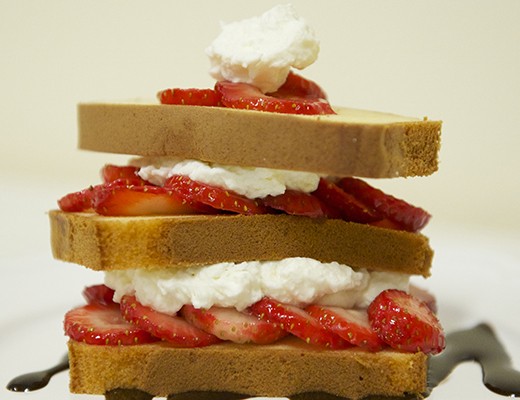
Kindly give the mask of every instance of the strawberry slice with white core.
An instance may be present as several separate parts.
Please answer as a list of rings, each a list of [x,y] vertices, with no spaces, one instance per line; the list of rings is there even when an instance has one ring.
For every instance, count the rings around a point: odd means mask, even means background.
[[[188,205],[197,204],[197,203],[212,207],[213,209],[248,215],[267,213],[267,209],[255,200],[246,197],[225,189],[195,181],[186,176],[176,175],[169,178],[164,184],[164,188],[172,191]]]
[[[250,110],[262,111],[275,113],[296,114],[316,115],[325,114],[333,114],[335,113],[328,102],[324,99],[293,96],[288,97],[285,93],[283,98],[278,98],[273,95],[268,95],[263,93],[256,87],[246,83],[237,83],[225,81],[216,82],[215,89],[221,96],[221,102],[225,107]]]
[[[161,104],[180,105],[212,106],[220,106],[220,96],[214,89],[198,89],[190,88],[186,89],[178,88],[173,88],[160,91],[157,96]]]
[[[305,309],[309,314],[320,322],[324,326],[353,345],[364,348],[373,352],[381,350],[385,345],[371,328],[369,323],[367,314],[365,311],[350,309],[345,309],[338,307],[311,305]]]
[[[64,327],[65,333],[73,340],[93,345],[130,345],[148,343],[158,340],[145,331],[129,323],[122,318],[118,305],[104,305],[96,303],[92,303],[72,310],[65,314]]]
[[[237,343],[246,343],[267,344],[275,342],[288,334],[276,324],[261,320],[255,316],[239,311],[234,308],[212,307],[208,309],[201,309],[196,308],[191,305],[186,305],[181,309],[181,313],[185,320],[198,328],[214,335],[223,340],[227,340]]]
[[[220,340],[215,336],[193,326],[180,317],[159,312],[152,309],[139,303],[134,296],[123,296],[120,303],[121,311],[124,319],[154,336],[167,341],[176,347],[184,347],[188,348],[197,347],[202,347],[218,343]]]
[[[389,219],[397,223],[407,231],[416,232],[421,230],[428,222],[431,217],[429,213],[422,209],[414,206],[403,200],[399,199],[387,194],[380,190],[373,187],[361,179],[353,178],[343,178],[337,184],[346,192],[352,195],[367,205],[374,208],[378,212]]]
[[[371,327],[385,343],[396,349],[411,352],[422,352],[428,354],[437,354],[445,348],[445,338],[443,330],[437,318],[426,304],[403,291],[390,289],[380,293],[368,307],[368,315]]]
[[[132,216],[155,215],[171,215],[194,214],[201,211],[193,205],[188,204],[179,196],[173,191],[160,187],[149,185],[121,185],[113,183],[108,185],[96,187],[93,194],[92,204],[94,209],[98,214],[110,216]]]
[[[251,306],[250,311],[261,319],[273,323],[277,324],[284,330],[310,344],[333,349],[342,349],[352,347],[348,342],[341,338],[331,331],[323,326],[315,319],[304,310],[295,306],[284,304],[265,296],[264,298]]]
[[[293,190],[286,190],[283,194],[272,196],[268,196],[261,200],[263,204],[271,208],[282,211],[286,214],[313,217],[324,217],[325,215],[321,201],[316,197],[310,194]]]

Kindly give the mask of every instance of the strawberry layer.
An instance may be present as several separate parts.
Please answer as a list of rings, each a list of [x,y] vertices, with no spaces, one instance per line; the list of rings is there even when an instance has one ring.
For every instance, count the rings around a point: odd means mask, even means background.
[[[385,228],[418,232],[428,223],[430,216],[426,211],[387,194],[369,185],[362,180],[350,177],[339,179],[322,178],[315,174],[301,172],[273,170],[262,168],[249,168],[214,166],[197,161],[180,161],[171,165],[121,166],[106,165],[102,170],[103,183],[62,197],[58,202],[61,209],[67,212],[94,211],[102,215],[120,216],[206,214],[238,213],[243,215],[284,213],[299,216],[341,219],[346,221],[373,225]]]
[[[428,304],[403,291],[391,289],[379,293],[366,310],[347,309],[339,307],[316,305],[296,307],[265,296],[243,311],[239,311],[234,308],[212,307],[205,309],[186,304],[176,314],[159,312],[142,304],[132,295],[124,295],[118,304],[106,298],[110,289],[103,284],[85,288],[86,299],[90,304],[73,309],[66,314],[64,324],[65,332],[71,339],[93,345],[134,345],[162,340],[175,347],[201,347],[228,341],[240,343],[271,344],[288,335],[294,336],[311,345],[331,349],[346,349],[355,346],[371,351],[378,351],[389,346],[403,351],[433,353],[441,351],[445,345],[443,329]]]

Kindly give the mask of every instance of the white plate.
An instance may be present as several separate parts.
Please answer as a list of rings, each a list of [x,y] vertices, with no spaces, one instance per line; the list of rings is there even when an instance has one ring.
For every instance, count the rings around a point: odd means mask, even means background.
[[[480,322],[488,322],[493,326],[513,359],[516,368],[520,368],[520,322],[518,310],[518,295],[520,280],[520,251],[517,247],[520,237],[517,233],[506,233],[497,231],[464,229],[438,225],[429,228],[427,233],[435,250],[433,274],[427,281],[417,280],[419,284],[435,293],[438,300],[440,318],[447,331],[469,328]],[[82,302],[81,291],[84,285],[101,282],[101,274],[72,265],[68,265],[52,260],[49,253],[34,255],[20,255],[2,260],[1,303],[3,308],[0,323],[0,382],[4,387],[15,375],[51,367],[65,352],[65,338],[61,331],[62,316],[71,307]],[[501,397],[488,391],[481,383],[481,373],[477,364],[467,363],[457,367],[448,380],[435,389],[429,398],[433,400],[445,400],[465,398],[476,400],[497,399]],[[0,397],[5,400],[42,399],[57,399],[100,400],[103,396],[71,395],[68,391],[68,374],[64,372],[54,377],[46,388],[28,394],[8,392],[5,388],[0,389]]]

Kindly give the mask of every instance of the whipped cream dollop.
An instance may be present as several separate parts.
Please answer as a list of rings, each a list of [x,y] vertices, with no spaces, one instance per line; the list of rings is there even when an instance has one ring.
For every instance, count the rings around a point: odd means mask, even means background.
[[[142,178],[161,187],[169,177],[176,175],[188,176],[192,180],[232,191],[252,199],[265,197],[269,195],[275,196],[283,193],[288,189],[309,193],[315,191],[319,185],[320,176],[314,173],[251,167],[228,166],[194,160],[181,160],[163,157],[155,158],[142,158],[131,160],[129,164],[140,167],[138,174]]]
[[[119,302],[123,295],[135,295],[139,302],[161,312],[173,314],[179,311],[184,304],[191,304],[197,308],[209,308],[213,306],[230,307],[243,310],[266,296],[287,304],[299,306],[310,304],[319,304],[350,308],[366,308],[379,292],[389,288],[408,290],[409,276],[403,274],[383,272],[354,271],[351,267],[334,262],[330,263],[322,263],[313,259],[299,257],[267,262],[254,261],[238,263],[221,263],[207,266],[184,269],[164,269],[150,270],[136,269],[105,272],[105,284],[115,290],[114,300]]]
[[[210,59],[210,73],[215,79],[249,83],[257,87],[264,93],[274,92],[284,83],[291,68],[302,69],[312,64],[317,58],[319,51],[319,43],[313,31],[303,19],[297,15],[291,4],[277,6],[259,16],[240,21],[223,24],[221,33],[205,51]]]

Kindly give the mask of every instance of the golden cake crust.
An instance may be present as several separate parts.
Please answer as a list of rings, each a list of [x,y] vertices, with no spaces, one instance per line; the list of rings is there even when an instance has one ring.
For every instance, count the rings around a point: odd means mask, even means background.
[[[427,370],[427,356],[422,353],[403,353],[390,350],[372,353],[355,348],[344,350],[324,350],[312,347],[295,338],[287,338],[280,342],[270,345],[242,345],[226,343],[200,348],[181,349],[172,347],[163,342],[136,346],[95,346],[69,340],[70,374],[70,390],[74,393],[102,394],[115,388],[136,389],[158,396],[194,391],[222,391],[233,392],[254,396],[282,397],[307,392],[322,392],[355,400],[371,395],[392,396],[402,396],[408,394],[420,395],[426,392]]]
[[[282,114],[217,107],[183,106],[152,104],[120,104],[86,103],[78,105],[79,147],[86,150],[147,156],[168,156],[234,165],[305,171],[335,176],[354,176],[374,178],[383,178],[430,175],[437,170],[440,141],[441,122],[413,118],[378,112],[336,107],[337,115],[314,116]]]
[[[332,219],[321,219],[284,215],[203,215],[136,217],[109,217],[86,213],[70,213],[54,210],[49,213],[51,229],[51,242],[53,255],[58,259],[83,265],[95,270],[167,268],[176,267],[182,268],[226,262],[237,262],[257,260],[272,261],[290,257],[308,257],[324,262],[336,262],[348,265],[356,269],[364,268],[377,271],[390,271],[418,275],[429,276],[433,253],[427,238],[421,234],[387,229]]]

